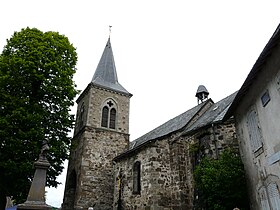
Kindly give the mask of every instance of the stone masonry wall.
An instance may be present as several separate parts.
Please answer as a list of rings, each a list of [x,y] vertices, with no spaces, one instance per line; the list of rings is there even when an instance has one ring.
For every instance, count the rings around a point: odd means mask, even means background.
[[[112,209],[113,197],[113,172],[112,159],[117,155],[124,151],[127,147],[128,141],[128,135],[124,135],[120,133],[114,132],[109,132],[105,130],[90,129],[85,135],[83,153],[81,161],[81,171],[80,184],[80,192],[78,192],[77,201],[77,206],[88,207],[95,206],[95,209],[106,210]]]
[[[104,102],[108,99],[112,99],[117,105],[117,121],[116,125],[117,125],[116,131],[124,133],[129,133],[129,118],[130,98],[129,96],[100,88],[93,86],[95,87],[88,87],[82,94],[83,97],[80,97],[78,102],[75,127],[74,136],[78,133],[83,126],[100,127],[100,121],[102,113],[102,106]],[[81,123],[80,111],[83,104],[84,104],[84,111],[83,122]]]
[[[189,155],[189,165],[188,172],[190,172],[189,176],[188,176],[187,180],[190,184],[187,186],[191,186],[191,190],[193,197],[193,205],[195,206],[198,197],[194,188],[193,171],[195,167],[201,160],[205,156],[214,158],[218,158],[222,151],[228,148],[232,148],[238,152],[239,148],[234,124],[232,121],[229,121],[224,123],[216,124],[207,128],[199,130],[193,134],[185,137],[188,143],[187,148]]]
[[[174,143],[171,147],[168,141],[171,139],[167,138],[168,139],[159,140],[152,143],[131,156],[119,161],[115,165],[115,178],[117,176],[121,167],[124,176],[123,179],[122,201],[124,209],[129,210],[135,209],[156,210],[160,210],[162,209],[167,210],[172,209],[176,210],[185,209],[190,206],[188,196],[188,187],[186,187],[186,174],[185,176],[186,164],[185,145],[178,143]],[[133,194],[133,164],[137,161],[141,161],[141,194],[137,195]],[[117,209],[117,203],[119,196],[118,185],[115,180],[114,209]]]
[[[112,99],[117,105],[117,114],[116,131],[128,134],[129,132],[129,115],[130,97],[126,95],[120,94],[116,94],[116,93],[112,91],[106,90],[100,88],[94,87],[95,88],[91,88],[90,92],[91,96],[89,102],[89,112],[87,112],[87,126],[96,127],[100,127],[100,122],[102,111],[102,106],[104,102],[108,99]]]
[[[218,158],[220,153],[225,149],[228,148],[233,148],[237,150],[238,150],[238,142],[237,140],[235,126],[233,121],[226,121],[228,122],[217,124],[215,124],[204,129],[201,129],[190,135],[186,136],[187,140],[190,144],[189,146],[189,150],[194,154],[196,152],[201,154],[199,155],[206,156],[216,158]]]
[[[129,109],[129,96],[124,95],[92,86],[83,93],[83,97],[79,98],[77,114],[77,121],[74,134],[68,168],[66,184],[63,207],[63,210],[70,210],[77,209],[86,210],[90,207],[94,207],[95,210],[111,210],[113,203],[114,180],[113,179],[113,168],[112,161],[114,157],[127,150],[129,141],[128,127]],[[102,128],[101,125],[101,112],[103,103],[108,99],[114,100],[117,106],[117,114],[116,129]],[[82,103],[85,107],[84,113],[82,126],[79,123],[79,111]],[[73,177],[70,177],[71,174],[76,174],[75,180],[73,181]],[[75,185],[75,191],[73,194],[73,182]]]
[[[192,209],[195,198],[195,193],[193,175],[194,166],[198,163],[199,159],[206,155],[217,158],[222,151],[226,148],[231,147],[238,149],[238,145],[236,137],[234,124],[231,122],[215,125],[198,131],[192,134],[179,137],[176,141],[170,135],[164,139],[153,142],[148,145],[117,161],[114,167],[115,180],[114,203],[114,209],[117,209],[117,203],[119,196],[117,176],[121,167],[123,176],[123,187],[121,197],[123,206],[125,210],[143,209],[146,210],[175,210]],[[137,161],[141,161],[141,194],[137,195],[133,194],[133,164]],[[194,149],[194,144],[199,144],[201,150]]]
[[[159,209],[159,201],[163,196],[167,201],[171,199],[169,195],[165,191],[161,190],[170,185],[170,179],[166,176],[167,174],[166,172],[170,170],[169,166],[168,157],[168,146],[163,143],[158,141],[149,146],[125,160],[120,162],[116,163],[115,170],[116,177],[120,168],[122,168],[123,174],[124,175],[123,182],[122,201],[124,208],[128,210],[137,209]],[[140,161],[141,165],[141,194],[133,194],[133,165],[136,161]],[[115,187],[114,205],[114,209],[117,209],[118,190],[117,181]],[[157,206],[158,208],[154,207]]]

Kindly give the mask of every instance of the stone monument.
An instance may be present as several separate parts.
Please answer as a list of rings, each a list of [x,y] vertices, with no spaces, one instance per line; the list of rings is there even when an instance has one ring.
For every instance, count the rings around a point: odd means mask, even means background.
[[[35,173],[34,178],[31,185],[27,199],[23,204],[19,204],[16,209],[35,210],[50,210],[53,208],[52,207],[46,204],[45,201],[45,194],[46,174],[48,169],[50,165],[46,157],[47,153],[49,149],[48,143],[47,141],[43,141],[41,152],[39,156],[39,158],[34,164],[35,169],[36,169]]]

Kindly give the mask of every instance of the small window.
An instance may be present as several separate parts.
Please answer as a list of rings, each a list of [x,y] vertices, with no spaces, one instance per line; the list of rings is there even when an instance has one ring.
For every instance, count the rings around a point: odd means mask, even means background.
[[[262,96],[261,99],[263,107],[265,107],[268,103],[270,100],[270,96],[267,90]]]
[[[141,165],[139,161],[136,161],[133,166],[133,193],[136,194],[140,194],[141,188]]]

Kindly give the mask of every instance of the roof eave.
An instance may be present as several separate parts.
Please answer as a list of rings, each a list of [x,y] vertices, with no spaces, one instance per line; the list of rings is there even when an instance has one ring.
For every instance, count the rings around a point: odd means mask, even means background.
[[[255,63],[252,68],[243,84],[239,90],[234,100],[226,113],[224,118],[227,119],[233,115],[240,102],[246,94],[253,82],[256,78],[258,74],[265,64],[265,63],[267,59],[272,53],[275,47],[279,44],[280,38],[280,23],[272,36],[266,45]]]

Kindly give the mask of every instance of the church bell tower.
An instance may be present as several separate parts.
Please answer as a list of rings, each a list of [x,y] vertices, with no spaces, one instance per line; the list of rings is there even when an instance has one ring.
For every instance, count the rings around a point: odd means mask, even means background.
[[[113,192],[114,188],[113,171],[113,164],[112,159],[119,154],[123,152],[128,148],[129,140],[129,106],[131,95],[118,81],[117,74],[111,44],[109,37],[104,50],[91,82],[81,94],[77,100],[77,110],[74,134],[72,141],[69,161],[63,203],[62,210],[74,210],[78,209],[85,210],[92,206],[96,210],[109,210],[113,209]]]

